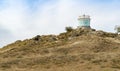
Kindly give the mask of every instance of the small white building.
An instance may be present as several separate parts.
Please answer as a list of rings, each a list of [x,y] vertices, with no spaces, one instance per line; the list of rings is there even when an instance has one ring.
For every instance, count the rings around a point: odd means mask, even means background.
[[[78,19],[79,23],[79,27],[84,27],[91,28],[90,25],[90,20],[91,20],[89,15],[82,15],[81,17],[80,15]]]

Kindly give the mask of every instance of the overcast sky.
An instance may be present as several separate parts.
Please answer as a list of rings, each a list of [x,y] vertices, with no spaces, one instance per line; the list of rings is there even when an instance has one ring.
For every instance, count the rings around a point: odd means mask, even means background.
[[[91,27],[96,29],[98,30],[102,30],[110,32],[114,32],[114,26],[116,25],[120,25],[120,0],[0,0],[0,47],[2,47],[17,40],[21,40],[29,38],[31,38],[37,35],[50,34],[58,34],[61,32],[63,32],[66,26],[70,26],[77,27],[78,25],[78,19],[77,21],[78,16],[85,14],[90,15],[91,17]]]

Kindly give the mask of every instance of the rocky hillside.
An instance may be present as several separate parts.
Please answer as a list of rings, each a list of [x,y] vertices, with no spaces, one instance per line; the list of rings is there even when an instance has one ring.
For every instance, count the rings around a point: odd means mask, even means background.
[[[113,33],[109,33],[102,31],[97,31],[94,29],[81,28],[73,29],[69,27],[65,29],[67,30],[67,31],[58,35],[37,35],[37,36],[30,39],[27,39],[23,41],[19,40],[14,43],[8,45],[0,49],[0,71],[120,71],[120,35]]]

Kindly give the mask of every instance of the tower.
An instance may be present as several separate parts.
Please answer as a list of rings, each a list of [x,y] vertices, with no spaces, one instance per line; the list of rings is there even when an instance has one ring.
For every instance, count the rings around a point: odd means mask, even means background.
[[[90,20],[91,20],[89,15],[82,15],[81,17],[80,15],[78,19],[79,23],[79,27],[90,28],[91,28],[90,25]]]

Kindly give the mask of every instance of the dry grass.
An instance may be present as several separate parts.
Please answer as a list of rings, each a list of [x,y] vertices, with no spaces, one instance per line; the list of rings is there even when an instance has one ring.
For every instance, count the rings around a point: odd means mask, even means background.
[[[39,36],[39,35],[31,39],[27,39],[23,41],[16,41],[15,43],[11,44],[8,45],[1,49],[0,50],[0,71],[119,71],[120,67],[120,56],[119,58],[120,52],[120,43],[119,35],[117,35],[113,33],[109,33],[101,31],[97,31],[88,29],[72,29],[71,31],[62,33],[59,35],[47,35]]]

